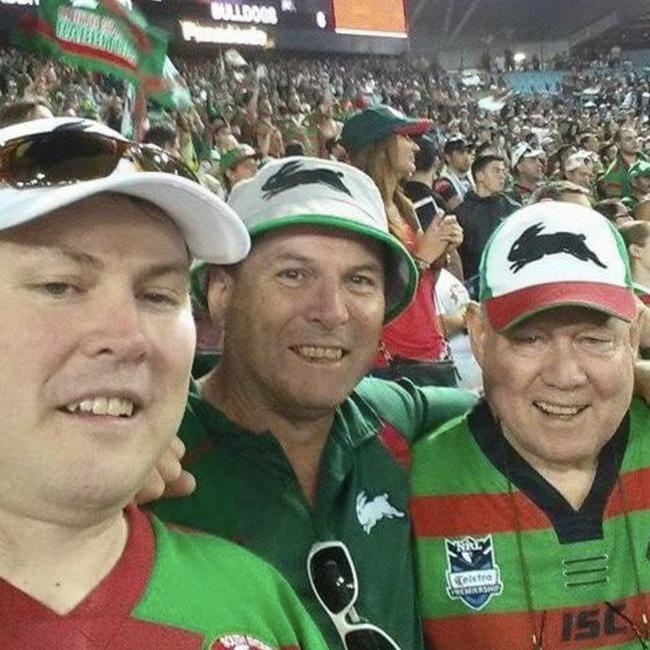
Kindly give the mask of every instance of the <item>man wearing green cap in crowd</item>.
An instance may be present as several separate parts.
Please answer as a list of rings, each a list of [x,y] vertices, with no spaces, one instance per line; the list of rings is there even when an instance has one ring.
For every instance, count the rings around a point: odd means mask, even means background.
[[[639,340],[639,325],[627,254],[620,236],[607,220],[587,207],[544,201],[518,211],[499,227],[486,247],[481,266],[480,303],[469,310],[467,319],[474,352],[483,372],[485,397],[472,411],[419,442],[414,449],[411,505],[424,629],[428,647],[437,650],[505,650],[583,648],[633,649],[647,647],[650,581],[649,563],[650,515],[650,411],[645,403],[633,398],[633,373]]]
[[[301,157],[269,162],[254,178],[236,185],[229,201],[249,229],[253,242],[251,256],[234,267],[205,267],[198,272],[200,292],[215,319],[225,313],[225,338],[222,363],[201,382],[199,395],[192,396],[182,435],[188,448],[185,466],[197,477],[197,491],[189,498],[159,503],[153,508],[163,519],[218,533],[237,541],[270,561],[288,578],[320,626],[331,649],[369,647],[416,650],[422,647],[422,633],[416,605],[408,510],[409,447],[415,438],[470,407],[473,397],[445,388],[418,389],[411,385],[364,378],[372,363],[383,324],[398,315],[412,299],[417,277],[414,263],[405,248],[389,233],[381,195],[368,176],[356,168],[336,162]],[[368,636],[375,645],[354,645]]]
[[[634,217],[638,209],[650,199],[650,163],[645,161],[639,160],[634,163],[629,169],[630,185],[630,194],[622,199],[623,202]]]
[[[256,174],[259,166],[259,155],[254,148],[247,144],[239,144],[223,153],[220,160],[220,170],[223,176],[228,195],[237,183],[252,177]]]

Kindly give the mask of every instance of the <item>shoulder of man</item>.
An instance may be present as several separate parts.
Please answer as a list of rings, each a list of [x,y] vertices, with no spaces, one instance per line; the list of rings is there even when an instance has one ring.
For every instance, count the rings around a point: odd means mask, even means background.
[[[167,625],[203,631],[211,648],[231,647],[225,641],[238,635],[247,640],[248,646],[271,650],[287,647],[298,647],[312,650],[326,650],[326,645],[315,624],[284,577],[268,563],[247,550],[235,544],[208,534],[171,527],[152,516],[152,521],[156,542],[156,562],[147,591],[139,603],[136,614],[149,620],[159,620],[163,614]],[[233,607],[233,603],[245,601],[245,607]]]
[[[354,393],[371,406],[379,418],[391,424],[406,437],[409,442],[413,443],[427,433],[462,414],[466,413],[476,402],[476,397],[471,393],[457,389],[437,386],[419,387],[405,379],[395,382],[372,378],[364,378],[358,386]]]

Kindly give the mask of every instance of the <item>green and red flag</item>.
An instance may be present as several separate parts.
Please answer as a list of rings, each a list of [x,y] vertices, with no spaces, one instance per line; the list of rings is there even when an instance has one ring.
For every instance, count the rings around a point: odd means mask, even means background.
[[[36,14],[29,15],[22,21],[15,38],[19,45],[40,50],[63,61],[86,69],[114,75],[137,85],[147,94],[158,92],[163,89],[163,68],[166,56],[168,39],[166,32],[147,24],[145,17],[138,11],[124,5],[118,0],[41,0]]]

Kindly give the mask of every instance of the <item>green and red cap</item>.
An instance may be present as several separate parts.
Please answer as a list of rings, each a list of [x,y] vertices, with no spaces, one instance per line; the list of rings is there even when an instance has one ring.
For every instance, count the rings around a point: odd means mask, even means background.
[[[384,140],[394,134],[415,136],[424,134],[432,128],[432,123],[430,119],[412,118],[387,105],[376,105],[355,114],[346,121],[342,129],[341,138],[342,143],[349,153],[355,153],[378,141]]]

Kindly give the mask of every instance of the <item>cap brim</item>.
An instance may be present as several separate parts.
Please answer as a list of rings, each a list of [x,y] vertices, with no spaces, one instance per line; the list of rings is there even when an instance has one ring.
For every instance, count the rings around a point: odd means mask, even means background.
[[[386,248],[389,254],[389,268],[386,273],[387,284],[386,289],[387,300],[385,322],[389,322],[395,318],[408,307],[412,300],[417,286],[418,274],[414,261],[404,246],[392,235],[341,217],[308,214],[306,215],[296,215],[264,221],[252,227],[249,232],[252,239],[274,230],[295,226],[310,226],[350,231],[382,243]]]
[[[0,189],[0,228],[5,229],[23,224],[45,215],[55,210],[101,193],[114,192],[142,199],[160,208],[176,225],[185,239],[190,252],[194,257],[216,264],[233,264],[244,258],[250,249],[250,240],[244,225],[232,209],[206,189],[194,182],[174,175],[158,172],[139,172],[126,174],[117,173],[105,178],[58,187],[23,189],[4,187]]]
[[[488,299],[484,303],[490,324],[497,331],[503,331],[542,311],[565,306],[587,307],[631,323],[637,314],[637,305],[633,292],[629,288],[606,284],[581,282],[568,283],[558,282],[529,287],[501,296]]]
[[[422,135],[428,131],[433,127],[433,122],[428,119],[419,119],[417,120],[413,120],[398,126],[394,129],[394,133],[405,135]]]

